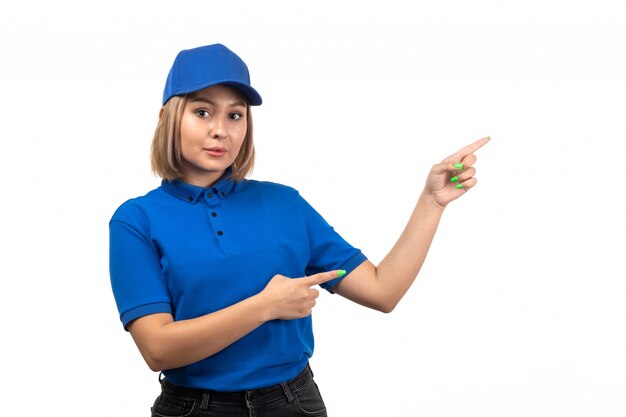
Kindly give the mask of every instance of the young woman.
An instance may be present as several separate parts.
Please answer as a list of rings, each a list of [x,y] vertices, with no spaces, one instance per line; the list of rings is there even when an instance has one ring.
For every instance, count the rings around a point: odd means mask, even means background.
[[[490,140],[485,137],[433,166],[407,226],[390,252],[376,267],[358,250],[345,241],[294,189],[283,185],[244,179],[253,167],[254,153],[251,106],[260,105],[263,100],[251,85],[247,65],[224,45],[215,44],[179,52],[167,78],[160,117],[152,145],[152,169],[163,178],[161,187],[121,205],[110,221],[110,272],[113,291],[124,328],[129,331],[151,370],[162,372],[161,391],[152,408],[152,416],[222,415],[227,416],[325,416],[327,412],[307,361],[314,354],[311,313],[319,294],[316,285],[362,305],[390,313],[409,288],[421,268],[445,206],[475,186],[474,152]]]

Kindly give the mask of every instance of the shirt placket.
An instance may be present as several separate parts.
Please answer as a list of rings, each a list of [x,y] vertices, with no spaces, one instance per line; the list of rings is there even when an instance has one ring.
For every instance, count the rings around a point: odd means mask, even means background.
[[[225,196],[224,193],[218,195],[218,191],[214,188],[209,190],[205,193],[204,197],[208,205],[207,210],[207,214],[211,228],[210,233],[211,233],[221,249],[226,253],[231,252],[232,247],[229,234],[228,233],[229,231],[224,223],[223,218],[222,200]]]

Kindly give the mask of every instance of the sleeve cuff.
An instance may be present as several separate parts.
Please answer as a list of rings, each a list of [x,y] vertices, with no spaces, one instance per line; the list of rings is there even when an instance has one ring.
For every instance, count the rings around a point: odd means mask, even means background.
[[[346,271],[346,274],[343,276],[329,281],[319,285],[323,288],[329,292],[329,293],[334,294],[332,288],[336,285],[353,271],[357,267],[368,259],[361,251],[355,255],[343,265],[336,269],[342,269]]]
[[[126,312],[121,316],[121,320],[125,330],[128,331],[127,327],[130,322],[138,318],[148,315],[158,313],[167,313],[172,314],[172,310],[170,304],[166,302],[157,302],[143,305],[136,307]]]

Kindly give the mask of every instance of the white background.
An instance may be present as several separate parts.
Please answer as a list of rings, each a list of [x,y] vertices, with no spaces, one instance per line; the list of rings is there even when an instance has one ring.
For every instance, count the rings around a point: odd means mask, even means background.
[[[108,278],[108,221],[119,204],[159,185],[150,172],[148,155],[166,74],[178,50],[220,41],[245,59],[265,103],[254,111],[258,162],[252,178],[280,182],[296,187],[346,239],[377,264],[392,246],[408,219],[430,166],[470,142],[489,134],[493,140],[478,152],[478,186],[447,209],[426,262],[414,286],[390,316],[371,311],[338,297],[323,293],[315,310],[316,352],[311,362],[331,416],[626,416],[626,368],[626,197],[626,66],[624,59],[626,3],[617,0],[435,1],[195,1],[36,1],[3,3],[0,12],[0,118],[2,199],[1,250],[2,337],[0,366],[3,389],[2,415],[145,416],[160,388],[119,321]]]

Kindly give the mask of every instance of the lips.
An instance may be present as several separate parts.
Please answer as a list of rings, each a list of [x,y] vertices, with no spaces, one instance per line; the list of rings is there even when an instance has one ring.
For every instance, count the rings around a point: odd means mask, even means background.
[[[220,156],[224,155],[227,151],[225,148],[219,147],[213,147],[209,148],[206,148],[205,150],[209,155],[214,156]]]

